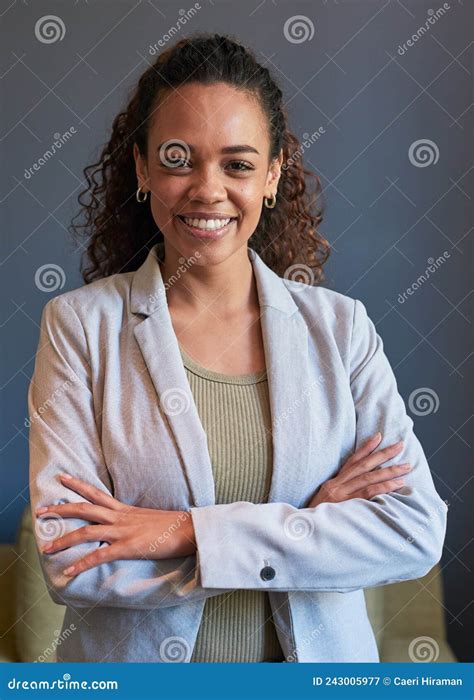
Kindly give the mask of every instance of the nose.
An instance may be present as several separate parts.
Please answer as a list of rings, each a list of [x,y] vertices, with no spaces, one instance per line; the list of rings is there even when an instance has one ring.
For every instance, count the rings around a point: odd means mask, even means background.
[[[206,203],[210,203],[227,199],[227,192],[223,182],[224,175],[220,173],[218,168],[208,164],[201,168],[196,170],[193,174],[188,193],[189,200],[200,201]]]

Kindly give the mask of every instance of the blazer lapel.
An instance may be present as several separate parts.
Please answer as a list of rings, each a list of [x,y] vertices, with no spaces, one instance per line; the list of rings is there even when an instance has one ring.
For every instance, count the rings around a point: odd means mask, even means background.
[[[299,507],[309,466],[309,454],[311,419],[307,388],[310,384],[308,358],[308,329],[283,280],[271,270],[253,250],[248,248],[249,257],[253,265],[261,310],[261,321],[268,380],[272,424],[273,472],[268,502],[287,502]],[[207,440],[187,378],[167,303],[166,292],[157,258],[163,256],[163,243],[158,243],[150,251],[145,261],[133,277],[131,291],[131,311],[147,317],[134,327],[134,334],[180,453],[195,506],[215,505],[214,481]]]
[[[249,255],[254,268],[261,312],[261,321],[267,371],[270,404],[273,450],[273,471],[268,501],[289,503],[298,507],[301,501],[310,466],[311,414],[310,371],[308,349],[308,328],[284,281],[265,264],[255,251],[249,248]],[[295,291],[301,292],[302,287],[295,284]]]
[[[286,317],[282,312],[270,307],[264,307],[261,314],[262,331],[264,339],[272,424],[273,458],[273,471],[268,502],[285,502],[299,507],[309,467],[311,412],[307,390],[309,385],[308,350],[308,333],[306,325],[301,316]]]

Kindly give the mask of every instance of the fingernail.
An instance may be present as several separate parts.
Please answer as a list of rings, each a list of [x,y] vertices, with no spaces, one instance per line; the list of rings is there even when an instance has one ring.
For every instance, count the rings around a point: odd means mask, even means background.
[[[403,486],[404,484],[404,480],[402,479],[397,479],[399,480],[395,480],[395,484],[398,486]]]
[[[41,507],[36,510],[36,514],[40,514],[46,512],[48,509],[48,507]]]
[[[381,438],[381,432],[377,432],[373,437],[373,439],[377,439]]]
[[[68,575],[74,572],[75,568],[74,566],[69,566],[71,567],[67,567],[63,572],[64,575]]]
[[[45,553],[51,550],[53,546],[51,542],[50,544],[46,545],[43,549],[43,553]]]
[[[62,479],[69,480],[73,477],[72,476],[68,474],[62,474],[61,477]]]

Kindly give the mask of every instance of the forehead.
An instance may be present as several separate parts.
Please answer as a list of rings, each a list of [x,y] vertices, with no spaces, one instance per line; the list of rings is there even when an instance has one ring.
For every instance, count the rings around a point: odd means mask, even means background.
[[[151,145],[172,138],[177,138],[194,143],[198,148],[202,146],[217,148],[238,143],[248,143],[260,149],[269,139],[265,116],[257,99],[249,93],[235,88],[225,83],[218,83],[211,85],[204,85],[197,83],[190,83],[173,90],[168,90],[162,95],[160,102],[155,108],[149,134]]]

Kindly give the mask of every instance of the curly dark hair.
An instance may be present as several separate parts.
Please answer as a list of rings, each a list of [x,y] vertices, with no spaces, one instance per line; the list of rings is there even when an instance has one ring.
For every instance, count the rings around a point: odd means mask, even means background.
[[[316,230],[322,220],[321,185],[318,175],[302,167],[300,143],[290,130],[282,92],[266,67],[261,65],[250,50],[233,37],[214,33],[197,33],[182,39],[160,54],[153,64],[143,73],[125,109],[114,118],[110,140],[103,148],[98,162],[83,169],[87,187],[77,197],[82,210],[73,218],[69,229],[75,239],[87,237],[88,243],[84,254],[91,263],[87,268],[81,261],[81,272],[85,283],[120,272],[134,271],[143,263],[152,246],[164,239],[154,220],[149,205],[138,204],[135,196],[137,185],[133,147],[135,141],[141,154],[146,155],[150,119],[164,92],[190,82],[198,82],[206,85],[223,82],[256,96],[268,120],[271,159],[276,158],[283,148],[283,162],[277,193],[277,205],[272,209],[264,207],[257,227],[248,243],[278,275],[284,276],[290,265],[304,264],[312,269],[310,284],[317,285],[324,281],[322,268],[330,253],[329,243]],[[315,191],[312,197],[306,188],[305,175],[315,178]],[[85,223],[73,223],[81,214],[85,216]]]

